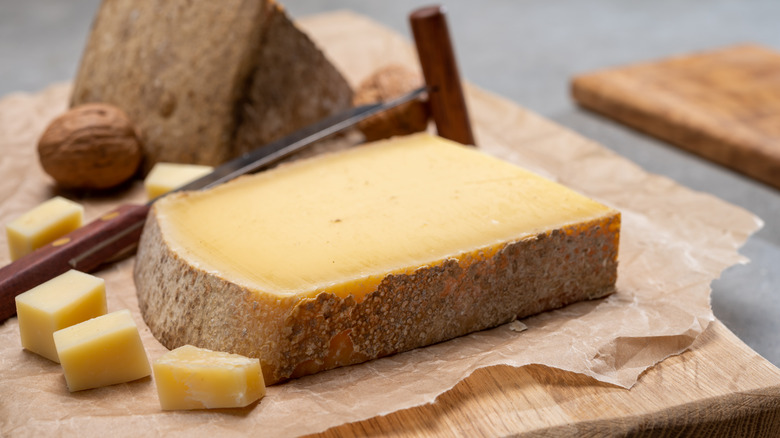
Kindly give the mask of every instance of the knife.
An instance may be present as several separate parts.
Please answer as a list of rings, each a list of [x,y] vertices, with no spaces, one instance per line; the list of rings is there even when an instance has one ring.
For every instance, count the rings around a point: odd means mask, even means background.
[[[410,14],[409,18],[425,82],[424,86],[396,99],[357,107],[327,118],[281,139],[261,147],[218,167],[211,173],[180,188],[175,191],[207,189],[247,173],[259,171],[302,149],[315,142],[342,131],[367,118],[427,94],[426,101],[439,136],[468,145],[475,144],[453,48],[443,8],[436,5],[417,9]],[[67,235],[23,257],[0,269],[0,323],[15,315],[15,296],[71,269],[90,272],[107,262],[132,253],[137,245],[149,210],[157,198],[145,204],[125,204]]]

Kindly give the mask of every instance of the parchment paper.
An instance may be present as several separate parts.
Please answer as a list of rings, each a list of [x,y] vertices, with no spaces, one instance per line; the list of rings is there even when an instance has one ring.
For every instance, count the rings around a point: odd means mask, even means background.
[[[244,409],[178,412],[161,412],[152,379],[69,394],[59,365],[21,349],[16,318],[0,325],[0,436],[98,435],[129,436],[146,435],[237,435],[249,433],[271,436],[289,436],[309,433],[430,402],[480,367],[502,364],[514,365],[541,364],[583,374],[629,389],[647,368],[669,356],[683,352],[714,318],[709,306],[710,284],[727,266],[747,261],[736,250],[760,224],[760,220],[747,212],[708,195],[691,191],[665,178],[652,175],[602,147],[482,90],[468,87],[468,101],[481,149],[543,174],[620,210],[623,216],[617,293],[603,300],[581,303],[523,320],[528,329],[520,331],[516,323],[360,365],[334,370],[271,387],[263,400]],[[0,222],[6,223],[54,194],[62,194],[85,204],[89,221],[120,202],[144,201],[139,182],[108,195],[94,196],[59,193],[38,165],[35,147],[39,135],[51,119],[65,110],[70,84],[58,84],[36,94],[15,94],[0,100]],[[301,23],[354,84],[381,65],[394,61],[416,67],[415,54],[404,39],[366,19],[350,13],[335,13],[304,19]],[[129,308],[138,324],[150,361],[167,351],[151,335],[140,316],[131,275],[132,257],[97,273],[107,281],[109,311]],[[0,236],[0,264],[9,262],[5,235]]]

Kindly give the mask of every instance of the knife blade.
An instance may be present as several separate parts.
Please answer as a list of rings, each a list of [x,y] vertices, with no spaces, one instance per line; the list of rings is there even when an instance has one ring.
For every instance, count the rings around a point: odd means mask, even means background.
[[[11,263],[0,269],[0,323],[16,314],[14,298],[21,293],[71,269],[90,272],[118,255],[124,255],[133,251],[139,239],[149,210],[158,197],[145,204],[125,204],[67,235]],[[262,170],[322,139],[343,131],[372,116],[418,98],[427,92],[427,87],[423,86],[395,99],[356,107],[321,120],[283,138],[260,147],[215,168],[211,173],[174,191],[199,190],[211,188],[242,175]]]

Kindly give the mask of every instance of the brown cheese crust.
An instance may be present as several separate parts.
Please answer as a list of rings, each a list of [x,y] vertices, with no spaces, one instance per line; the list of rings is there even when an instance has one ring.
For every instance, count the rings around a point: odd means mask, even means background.
[[[144,149],[144,166],[147,171],[157,162],[175,162],[195,164],[216,165],[351,106],[352,88],[310,38],[297,27],[279,4],[272,0],[225,0],[218,2],[192,2],[185,0],[150,2],[139,0],[105,0],[97,13],[74,83],[71,106],[92,102],[110,103],[124,110],[135,123]]]
[[[323,293],[315,298],[278,298],[254,292],[190,265],[170,248],[161,233],[154,207],[147,220],[135,267],[135,280],[142,314],[155,337],[165,346],[172,349],[185,344],[260,358],[266,384],[270,384],[332,368],[361,362],[435,343],[583,300],[603,297],[613,292],[616,280],[620,214],[614,211],[598,219],[553,230],[508,244],[488,258],[469,256],[421,268],[409,275],[389,275],[361,301]]]

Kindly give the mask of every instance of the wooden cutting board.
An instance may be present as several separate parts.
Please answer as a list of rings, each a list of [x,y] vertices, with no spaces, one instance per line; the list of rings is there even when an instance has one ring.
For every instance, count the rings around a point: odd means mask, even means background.
[[[442,436],[590,436],[629,435],[652,436],[780,436],[780,370],[751,350],[718,321],[714,321],[687,352],[669,358],[646,371],[630,391],[577,374],[537,365],[518,368],[501,366],[480,369],[429,404],[331,428],[320,436]],[[139,426],[150,435],[179,436],[213,436],[216,429],[220,436],[242,436],[255,429],[251,419],[266,407],[263,402],[242,410],[214,412],[160,412],[151,379],[135,384],[118,385],[91,393],[67,395],[60,371],[53,364],[19,348],[17,322],[13,319],[0,326],[0,336],[13,341],[13,347],[0,358],[0,436],[25,436],[41,431],[58,431],[57,436],[93,436],[111,430],[115,436],[133,436]],[[494,122],[503,115],[512,116],[499,123],[508,127],[520,123],[525,129],[498,129],[493,135],[528,136],[522,146],[545,148],[568,142],[588,142],[564,129],[524,111],[507,101],[472,88],[469,93],[479,127],[485,116]],[[141,322],[130,273],[133,260],[127,260],[99,273],[107,279],[110,306],[115,309],[131,308]],[[14,102],[35,101],[12,106],[15,111],[54,114],[63,107],[68,87],[57,86],[31,99],[19,98]],[[0,128],[14,130],[16,140],[0,145],[7,155],[30,148],[32,133],[40,131],[39,125],[0,123]],[[89,201],[92,211],[108,211],[120,200],[111,198]],[[150,357],[159,357],[164,347],[147,342]],[[338,24],[357,20],[351,15],[326,17]],[[37,185],[28,181],[41,178],[33,171],[19,191]],[[17,382],[29,381],[32,375],[35,381],[28,387]],[[642,173],[640,169],[629,167],[626,171]],[[486,138],[490,132],[480,130],[481,138]],[[103,410],[101,404],[113,405]],[[140,186],[136,194],[143,196]]]
[[[780,371],[745,345],[719,321],[714,321],[688,352],[667,359],[646,372],[630,391],[599,382],[584,376],[541,366],[512,367],[504,366],[481,369],[438,398],[435,403],[333,428],[320,435],[326,437],[361,436],[487,437],[498,436],[593,437],[616,436],[672,437],[685,436],[720,437],[750,436],[755,437],[780,437]]]
[[[780,189],[780,53],[755,45],[742,45],[704,53],[700,53],[594,72],[574,78],[572,84],[573,97],[581,105],[694,153]]]

